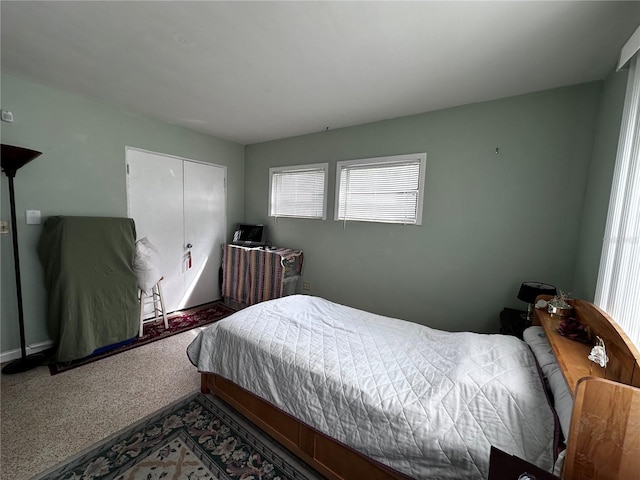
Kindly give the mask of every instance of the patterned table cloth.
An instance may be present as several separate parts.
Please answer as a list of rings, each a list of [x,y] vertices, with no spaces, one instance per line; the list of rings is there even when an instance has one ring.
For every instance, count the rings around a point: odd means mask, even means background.
[[[275,247],[263,248],[250,248],[228,244],[223,248],[223,263],[222,296],[246,306],[269,300],[282,297],[285,280],[291,277],[301,275],[303,263],[303,252],[299,250]]]

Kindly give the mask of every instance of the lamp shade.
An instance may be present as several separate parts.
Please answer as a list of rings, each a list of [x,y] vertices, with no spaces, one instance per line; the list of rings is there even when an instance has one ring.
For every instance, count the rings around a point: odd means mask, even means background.
[[[523,282],[521,286],[517,297],[518,299],[530,304],[534,303],[537,296],[542,295],[556,295],[557,291],[555,286],[543,283],[537,282]]]
[[[1,167],[7,176],[11,177],[15,176],[16,171],[32,160],[41,155],[43,153],[33,150],[16,146],[1,144]]]

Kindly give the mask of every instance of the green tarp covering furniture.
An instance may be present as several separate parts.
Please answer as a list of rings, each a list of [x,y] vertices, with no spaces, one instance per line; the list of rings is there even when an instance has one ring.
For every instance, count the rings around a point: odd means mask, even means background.
[[[89,356],[97,349],[128,340],[137,335],[139,324],[139,306],[137,296],[137,281],[133,268],[136,235],[134,221],[128,218],[55,216],[47,219],[38,246],[38,253],[44,268],[46,285],[48,293],[48,322],[49,334],[56,344],[54,358],[57,362],[66,362]]]

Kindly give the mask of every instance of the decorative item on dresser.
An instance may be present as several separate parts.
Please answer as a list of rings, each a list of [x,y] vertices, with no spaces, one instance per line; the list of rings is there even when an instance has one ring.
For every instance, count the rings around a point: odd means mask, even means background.
[[[547,308],[548,312],[555,316],[560,317],[570,317],[572,310],[572,306],[568,302],[569,298],[569,294],[562,291],[563,290],[558,290],[558,292],[552,299],[547,302]]]
[[[303,251],[294,249],[275,247],[266,247],[251,248],[230,244],[223,245],[222,296],[226,304],[237,309],[243,308],[260,302],[294,294],[303,268]]]

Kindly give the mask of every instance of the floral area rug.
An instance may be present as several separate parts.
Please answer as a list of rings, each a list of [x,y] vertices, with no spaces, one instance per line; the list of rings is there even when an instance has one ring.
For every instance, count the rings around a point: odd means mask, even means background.
[[[84,452],[37,476],[33,480],[129,480],[137,479],[156,480],[201,479],[252,480],[318,480],[324,478],[287,451],[258,429],[218,398],[198,393],[190,396],[141,421]]]
[[[101,359],[134,348],[186,331],[191,329],[209,324],[231,315],[235,310],[227,306],[220,300],[200,307],[174,313],[168,316],[169,328],[165,330],[163,320],[145,324],[143,337],[137,336],[130,340],[108,349],[102,349],[90,356],[70,362],[60,363],[51,360],[48,364],[51,376]]]

